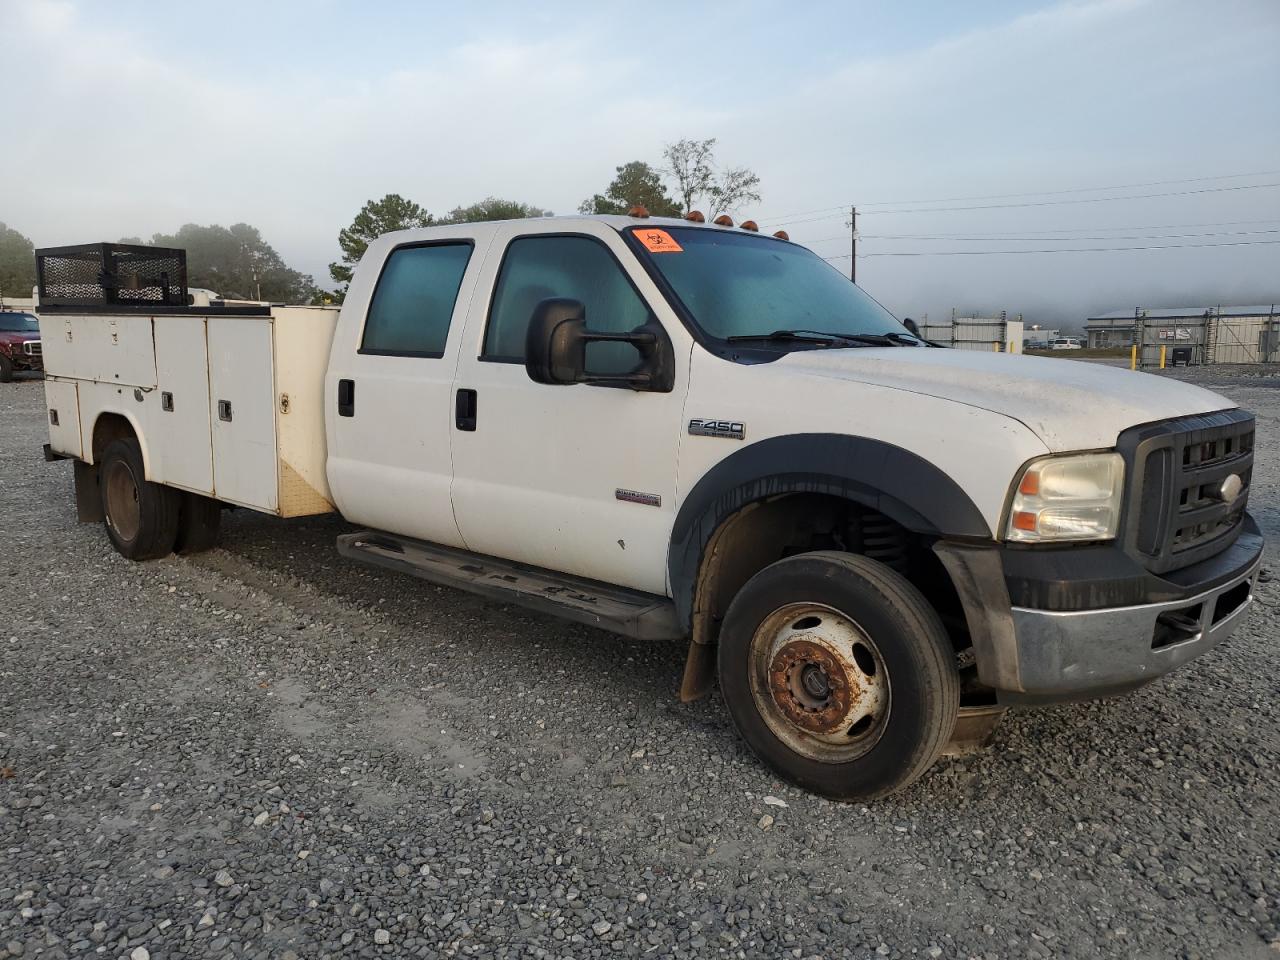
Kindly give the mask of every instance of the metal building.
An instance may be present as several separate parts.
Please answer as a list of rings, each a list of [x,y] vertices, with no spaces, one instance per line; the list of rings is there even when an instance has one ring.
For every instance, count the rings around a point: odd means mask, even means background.
[[[1009,320],[1005,312],[989,317],[972,316],[968,317],[957,316],[954,310],[951,319],[946,321],[930,323],[926,317],[920,324],[921,333],[925,338],[955,349],[974,351],[1023,353],[1023,326],[1021,314],[1014,320]]]
[[[1280,314],[1273,305],[1161,308],[1139,308],[1117,311],[1090,318],[1085,322],[1090,348],[1130,347],[1136,344],[1139,348],[1137,360],[1139,366],[1159,366],[1162,358],[1169,364],[1264,363],[1280,361]]]

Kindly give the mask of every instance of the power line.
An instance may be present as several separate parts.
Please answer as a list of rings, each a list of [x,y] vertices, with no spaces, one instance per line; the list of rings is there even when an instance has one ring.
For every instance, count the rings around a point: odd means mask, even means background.
[[[970,250],[956,251],[936,251],[886,252],[863,254],[858,255],[860,259],[876,257],[961,256],[975,256],[998,255],[1074,253],[1093,252],[1114,252],[1148,250],[1183,249],[1195,248],[1278,244],[1280,240],[1257,240],[1253,241],[1234,241],[1190,244],[1152,245],[1115,247],[1063,248],[974,251]],[[829,262],[851,258],[850,253],[822,258]]]
[[[1008,235],[998,236],[985,235],[967,236],[952,234],[943,235],[859,234],[859,239],[874,239],[896,241],[953,242],[983,242],[988,243],[996,241],[1021,242],[1064,242],[1175,239],[1227,236],[1247,236],[1280,233],[1280,228],[1263,230],[1198,232],[1170,234],[1053,237]],[[850,235],[839,236],[810,241],[798,241],[805,245],[838,240],[848,241]]]
[[[1144,225],[1079,227],[1075,228],[1048,228],[1036,230],[1038,233],[1065,234],[1085,232],[1128,231],[1166,229],[1189,229],[1209,227],[1237,226],[1280,223],[1280,218],[1214,222]],[[948,238],[958,238],[977,237],[995,239],[1017,239],[1024,234],[1004,232],[986,233],[970,231],[951,233],[931,231],[927,237]],[[861,234],[862,237],[882,239],[899,238],[916,238],[922,235],[910,234],[881,234],[877,235]],[[837,236],[799,242],[814,243],[848,239],[848,233]],[[1059,239],[1074,239],[1067,237],[1063,237]]]
[[[936,212],[955,212],[992,209],[1005,209],[1136,200],[1141,199],[1162,198],[1279,187],[1280,182],[1227,187],[1205,188],[1187,191],[1179,191],[1112,197],[1084,198],[1001,204],[989,204],[955,207],[908,208],[866,211],[863,215],[910,214]],[[780,225],[787,226],[832,219],[843,214],[831,214],[826,216],[786,222]],[[770,227],[779,225],[771,222]]]
[[[769,218],[768,225],[776,225],[785,219],[789,222],[800,222],[788,219],[833,211],[839,213],[854,204],[864,207],[887,206],[928,203],[944,203],[1008,199],[1042,196],[1053,196],[1077,193],[1129,189],[1140,189],[1149,187],[1251,177],[1280,175],[1280,170],[1265,171],[1146,182],[1141,183],[1093,187],[1086,187],[1008,194],[910,200],[851,202],[784,215],[776,219]]]

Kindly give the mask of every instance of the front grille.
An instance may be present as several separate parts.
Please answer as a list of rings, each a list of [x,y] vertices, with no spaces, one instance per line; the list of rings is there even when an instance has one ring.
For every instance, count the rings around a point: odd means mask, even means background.
[[[1254,455],[1254,417],[1242,411],[1237,410],[1161,422],[1123,433],[1120,446],[1130,469],[1130,543],[1151,572],[1161,573],[1185,567],[1223,551],[1234,541],[1240,529],[1248,499]],[[1233,497],[1231,487],[1240,486]]]
[[[23,344],[23,352],[28,356],[35,358],[42,357],[41,341],[25,341]]]

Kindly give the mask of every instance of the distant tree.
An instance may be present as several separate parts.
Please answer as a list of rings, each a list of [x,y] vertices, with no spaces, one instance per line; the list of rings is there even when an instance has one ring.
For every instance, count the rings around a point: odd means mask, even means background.
[[[709,213],[713,218],[721,213],[732,212],[748,203],[759,202],[761,198],[758,189],[760,177],[747,168],[729,168],[719,172],[709,192]]]
[[[35,265],[33,243],[25,236],[0,221],[0,296],[8,298],[30,298],[35,284]]]
[[[446,217],[436,222],[444,224],[454,224],[551,216],[552,212],[530,204],[490,197],[465,207],[454,208]]]
[[[695,201],[709,192],[714,181],[714,148],[716,140],[712,138],[705,140],[682,139],[665,147],[663,156],[667,163],[666,170],[676,182],[678,194],[683,205],[683,212],[686,213],[693,209]]]
[[[632,161],[616,168],[616,175],[604,194],[596,194],[581,204],[578,211],[588,214],[624,214],[632,207],[637,205],[644,206],[653,216],[680,216],[681,206],[669,196],[658,171],[644,161]]]
[[[345,291],[333,291],[321,289],[317,289],[310,301],[310,305],[317,306],[341,305],[345,299]]]
[[[258,229],[246,223],[239,223],[232,226],[185,224],[174,235],[154,234],[151,241],[154,245],[181,248],[187,252],[188,286],[210,289],[230,299],[258,299],[276,302],[305,303],[311,300],[317,289],[313,278],[288,267],[276,251],[262,237]],[[125,238],[124,243],[140,242],[135,238]]]
[[[733,212],[745,203],[760,201],[759,176],[746,167],[718,169],[715,157],[716,138],[703,140],[683,139],[667,146],[663,152],[666,163],[665,171],[675,180],[684,212],[692,210],[699,199],[703,200],[708,208],[706,212],[709,220],[722,213]]]
[[[340,262],[330,264],[329,269],[332,280],[343,285],[339,291],[345,295],[346,285],[350,283],[354,268],[365,252],[369,243],[383,234],[404,229],[429,226],[435,222],[434,217],[423,207],[396,194],[388,194],[380,200],[369,200],[356,216],[351,225],[339,232],[338,242],[343,254]]]

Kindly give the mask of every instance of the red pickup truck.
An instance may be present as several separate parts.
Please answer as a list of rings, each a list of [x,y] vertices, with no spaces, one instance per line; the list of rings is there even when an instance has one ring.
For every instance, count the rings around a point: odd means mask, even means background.
[[[39,325],[37,317],[28,313],[9,311],[0,311],[0,382],[10,382],[17,371],[24,370],[41,371],[43,367]]]

